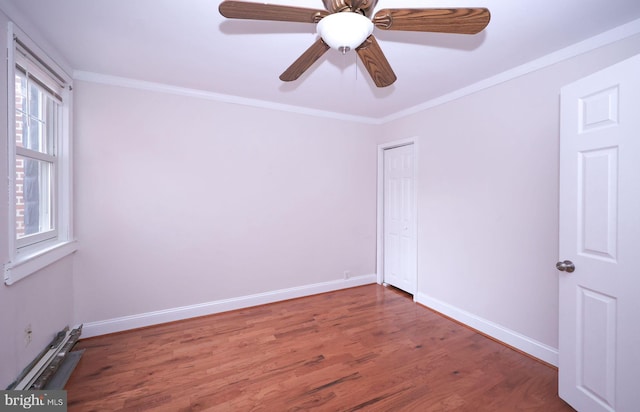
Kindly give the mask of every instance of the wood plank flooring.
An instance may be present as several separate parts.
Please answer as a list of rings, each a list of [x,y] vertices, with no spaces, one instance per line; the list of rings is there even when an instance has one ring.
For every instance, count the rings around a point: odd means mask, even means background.
[[[75,348],[87,350],[67,384],[69,411],[307,411],[574,411],[557,396],[557,370],[498,343],[413,302],[409,296],[397,290],[376,285],[355,288],[83,340]]]

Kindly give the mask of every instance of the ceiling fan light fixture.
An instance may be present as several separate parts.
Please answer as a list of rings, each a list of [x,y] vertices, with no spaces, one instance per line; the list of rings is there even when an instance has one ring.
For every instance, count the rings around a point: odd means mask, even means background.
[[[370,36],[373,31],[374,25],[370,19],[361,14],[348,11],[328,15],[320,20],[317,25],[317,32],[326,44],[330,47],[344,54],[348,51],[358,47]]]

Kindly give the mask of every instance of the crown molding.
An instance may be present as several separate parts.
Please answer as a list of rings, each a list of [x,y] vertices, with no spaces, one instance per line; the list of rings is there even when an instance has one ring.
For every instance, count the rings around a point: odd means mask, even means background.
[[[306,115],[367,124],[380,125],[447,103],[525,75],[563,61],[630,37],[640,33],[640,18],[628,23],[519,66],[452,92],[404,110],[399,111],[384,117],[378,118],[351,115],[271,102],[257,99],[253,99],[170,85],[115,76],[85,71],[75,71],[73,77],[77,80],[123,87],[191,97],[214,101]]]
[[[640,33],[640,18],[631,22],[615,28],[537,59],[516,67],[463,88],[401,111],[395,113],[380,119],[380,123],[384,124],[452,101],[511,80],[596,49],[636,35]]]
[[[165,84],[85,71],[77,71],[74,71],[73,79],[76,80],[135,89],[170,94],[220,102],[280,111],[339,120],[370,124],[378,124],[377,120],[373,118],[350,115],[335,112],[325,111],[255,99],[240,97],[196,89],[187,88]]]

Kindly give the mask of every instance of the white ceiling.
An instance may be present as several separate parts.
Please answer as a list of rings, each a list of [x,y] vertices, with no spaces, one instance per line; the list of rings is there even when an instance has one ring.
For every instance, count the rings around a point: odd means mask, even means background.
[[[36,29],[68,62],[74,70],[135,79],[215,93],[370,118],[380,118],[394,114],[468,86],[640,18],[640,0],[379,0],[376,8],[487,7],[492,15],[488,28],[476,36],[462,35],[381,31],[373,31],[399,80],[387,88],[376,88],[354,53],[341,54],[331,49],[296,82],[284,83],[277,78],[316,38],[314,24],[228,20],[218,13],[219,0],[0,0],[0,6],[18,22]],[[322,0],[269,0],[270,3],[322,9]]]

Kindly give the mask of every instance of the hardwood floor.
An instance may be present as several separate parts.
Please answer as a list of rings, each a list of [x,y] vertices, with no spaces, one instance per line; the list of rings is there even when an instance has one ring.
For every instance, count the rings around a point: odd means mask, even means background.
[[[307,410],[328,411],[574,411],[557,396],[557,370],[504,346],[415,303],[404,292],[376,285],[361,287],[83,340],[74,348],[87,350],[67,384],[69,411],[303,411]]]

